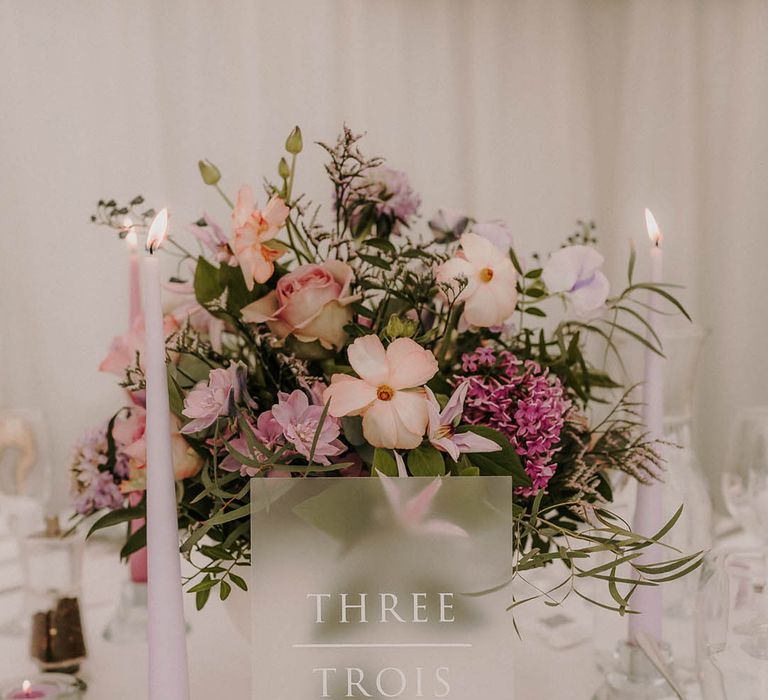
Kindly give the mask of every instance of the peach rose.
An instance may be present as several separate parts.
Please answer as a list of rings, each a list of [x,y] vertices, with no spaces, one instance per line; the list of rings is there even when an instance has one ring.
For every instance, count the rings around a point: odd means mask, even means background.
[[[120,487],[126,492],[145,489],[146,447],[146,410],[136,405],[119,415],[114,424],[112,432],[118,450],[130,458],[129,465],[130,470],[129,479]],[[202,458],[189,444],[179,431],[180,423],[176,415],[171,415],[172,439],[172,455],[174,475],[176,479],[190,478],[199,472],[203,464]]]
[[[316,340],[326,349],[341,349],[348,337],[343,326],[353,318],[350,304],[359,297],[350,295],[350,288],[353,278],[353,271],[347,264],[336,260],[331,260],[321,264],[305,264],[280,278],[274,291],[243,308],[242,315],[246,322],[259,323],[266,322],[273,333],[282,339],[293,334],[301,342],[312,342]]]

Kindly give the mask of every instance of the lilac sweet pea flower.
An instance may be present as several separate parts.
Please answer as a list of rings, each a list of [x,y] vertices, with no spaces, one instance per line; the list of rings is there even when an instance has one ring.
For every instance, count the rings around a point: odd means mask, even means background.
[[[427,387],[429,420],[428,431],[428,438],[433,447],[443,452],[447,452],[454,461],[458,461],[460,453],[471,453],[499,451],[501,447],[495,442],[471,432],[458,433],[454,431],[462,418],[464,403],[469,387],[469,382],[463,382],[455,391],[442,411],[432,391]]]
[[[472,225],[471,231],[489,241],[495,246],[506,254],[513,246],[513,238],[511,233],[504,222],[500,221],[490,221],[486,222],[477,222]]]
[[[241,363],[232,363],[225,369],[218,368],[211,371],[207,382],[200,382],[187,396],[184,403],[183,415],[192,419],[180,430],[184,434],[189,434],[201,431],[209,427],[221,416],[233,416],[236,402],[245,396],[245,378],[244,374],[245,366]]]
[[[292,444],[298,453],[309,459],[312,452],[312,447],[324,409],[322,405],[311,405],[305,392],[298,389],[289,394],[282,392],[278,395],[279,402],[272,407],[271,411],[274,418],[280,426],[285,439]],[[344,445],[338,439],[340,432],[339,421],[327,414],[318,435],[313,455],[314,461],[324,465],[330,464],[329,457],[336,457],[344,451]]]
[[[587,316],[601,310],[605,303],[609,292],[609,281],[600,269],[605,259],[594,247],[582,245],[573,245],[561,249],[552,254],[543,269],[542,278],[550,293],[565,293],[573,305],[575,312],[581,316]]]

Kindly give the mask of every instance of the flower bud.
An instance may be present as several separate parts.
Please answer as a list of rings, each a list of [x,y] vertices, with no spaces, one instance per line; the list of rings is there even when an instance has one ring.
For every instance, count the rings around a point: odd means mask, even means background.
[[[290,170],[287,162],[285,158],[281,158],[278,165],[278,173],[281,178],[286,179],[290,176]]]
[[[208,160],[199,160],[198,165],[202,179],[206,185],[217,185],[221,178],[221,174],[218,168]]]
[[[285,146],[287,151],[292,154],[295,155],[301,152],[303,148],[303,141],[300,128],[296,126],[286,140]]]
[[[401,337],[411,337],[418,331],[418,321],[411,319],[402,317],[392,313],[388,322],[384,332],[391,339],[395,339]]]

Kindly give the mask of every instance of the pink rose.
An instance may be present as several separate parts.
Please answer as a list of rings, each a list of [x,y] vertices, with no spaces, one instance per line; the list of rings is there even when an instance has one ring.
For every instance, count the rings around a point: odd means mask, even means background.
[[[325,349],[341,349],[348,337],[343,326],[353,318],[350,304],[359,297],[350,295],[350,288],[353,278],[353,271],[347,264],[340,261],[332,260],[321,264],[305,264],[279,279],[274,291],[245,307],[241,312],[245,321],[255,323],[266,322],[273,333],[281,338],[293,335],[302,342],[319,341]]]

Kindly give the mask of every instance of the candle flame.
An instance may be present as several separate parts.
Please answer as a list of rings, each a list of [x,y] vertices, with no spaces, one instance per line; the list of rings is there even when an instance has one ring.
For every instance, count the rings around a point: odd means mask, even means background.
[[[26,696],[31,691],[31,687],[32,685],[30,681],[25,679],[22,683],[22,691]]]
[[[168,222],[168,211],[166,207],[156,215],[151,224],[148,233],[146,246],[150,253],[153,253],[162,243],[166,238]]]
[[[659,227],[654,216],[650,210],[646,207],[645,212],[645,216],[648,235],[652,243],[657,247],[659,247],[663,237]]]

